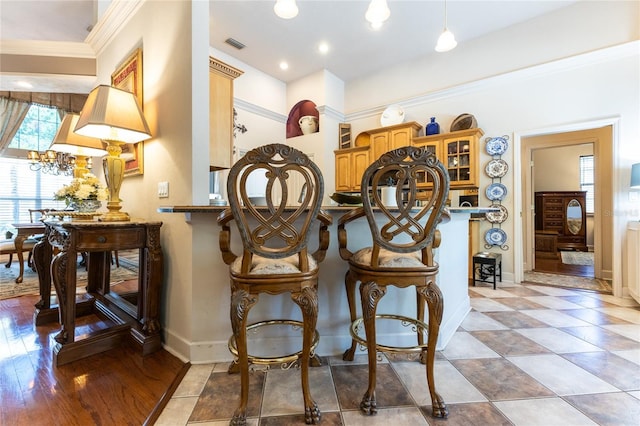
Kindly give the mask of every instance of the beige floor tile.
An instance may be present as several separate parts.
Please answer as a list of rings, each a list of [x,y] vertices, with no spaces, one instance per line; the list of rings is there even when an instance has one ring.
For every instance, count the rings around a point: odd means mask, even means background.
[[[527,285],[527,288],[531,289],[550,296],[573,296],[583,294],[585,293],[577,291],[565,289],[557,287],[549,286]]]
[[[195,397],[171,398],[163,410],[155,424],[158,426],[177,426],[186,425],[191,414],[198,400],[198,396]]]
[[[214,365],[212,364],[203,364],[199,365],[191,365],[185,376],[176,390],[173,396],[175,397],[198,396],[200,395],[208,379],[212,372]]]
[[[579,395],[564,397],[567,401],[595,421],[598,425],[605,426],[638,425],[640,422],[640,401],[627,393],[619,392],[617,393],[609,393],[586,395]]]
[[[479,330],[504,330],[509,329],[505,325],[480,312],[476,312],[472,311],[467,316],[462,323],[461,326],[464,330],[470,331]]]
[[[615,351],[610,352],[625,359],[635,363],[636,364],[640,365],[640,349],[633,349],[635,350]]]
[[[507,290],[500,288],[494,290],[492,286],[490,287],[481,287],[477,286],[472,289],[477,293],[489,298],[501,298],[518,297],[518,296]],[[500,285],[500,283],[497,284]]]
[[[640,324],[640,310],[632,309],[617,307],[613,308],[609,307],[596,309],[599,311],[617,318],[619,318],[634,324]]]
[[[552,327],[566,327],[589,326],[591,324],[556,310],[548,309],[541,310],[522,310],[521,312],[545,323]]]
[[[598,347],[558,329],[552,328],[534,328],[532,329],[522,329],[514,330],[529,339],[541,345],[554,352],[559,353],[598,351],[603,350]]]
[[[344,426],[388,426],[392,425],[403,426],[413,426],[428,425],[424,416],[417,407],[393,408],[379,409],[375,416],[365,416],[359,411],[349,411],[343,412]]]
[[[539,426],[562,425],[597,425],[591,420],[579,411],[563,400],[559,398],[544,398],[542,399],[537,399],[513,401],[501,401],[495,402],[495,406],[508,418],[513,422],[515,426]]]
[[[634,340],[640,342],[640,325],[636,324],[616,324],[612,325],[603,325],[602,327],[613,332]]]
[[[552,296],[530,296],[524,298],[526,299],[550,309],[579,309],[583,308],[582,306],[568,301],[558,297]]]
[[[501,356],[498,354],[467,332],[455,332],[446,348],[440,352],[449,360],[456,359],[490,358],[497,358]]]
[[[491,299],[484,297],[486,298],[472,298],[470,301],[471,307],[476,311],[481,312],[504,311],[509,311],[513,310],[513,309],[492,299]]]
[[[448,361],[437,361],[434,366],[434,375],[437,391],[444,400],[447,405],[456,403],[479,402],[487,400],[485,396],[480,392]],[[422,406],[431,406],[432,403],[428,389],[426,371],[425,366],[417,362],[393,362],[392,366],[400,378],[402,382],[411,394],[417,405]]]
[[[537,355],[510,357],[506,358],[519,368],[545,386],[561,396],[593,393],[616,392],[620,390],[617,388],[561,357],[555,354],[546,354],[544,355]]]

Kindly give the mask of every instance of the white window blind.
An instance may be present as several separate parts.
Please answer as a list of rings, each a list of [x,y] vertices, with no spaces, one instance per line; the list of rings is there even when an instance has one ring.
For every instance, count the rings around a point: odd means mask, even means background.
[[[25,159],[5,158],[0,158],[0,228],[3,224],[31,222],[28,209],[42,209],[47,208],[62,209],[66,207],[64,201],[57,201],[53,200],[54,193],[64,185],[71,181],[72,176],[56,176],[29,169],[29,161]]]
[[[587,191],[586,198],[586,213],[594,213],[594,155],[589,155],[587,156],[580,156],[580,185],[582,191]]]

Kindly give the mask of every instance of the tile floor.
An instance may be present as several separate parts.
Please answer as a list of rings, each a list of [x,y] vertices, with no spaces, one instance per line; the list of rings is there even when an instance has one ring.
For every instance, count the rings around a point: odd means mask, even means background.
[[[487,425],[640,425],[640,308],[632,301],[623,301],[604,294],[534,285],[505,285],[495,290],[483,287],[470,288],[472,310],[444,350],[437,353],[435,372],[437,389],[447,403],[450,414],[447,420],[432,419],[424,367],[417,362],[383,360],[379,365],[377,391],[378,415],[370,417],[361,414],[358,407],[367,382],[366,354],[358,355],[354,362],[343,362],[340,357],[323,358],[323,366],[310,369],[311,392],[321,410],[323,425]],[[226,374],[227,364],[193,365],[160,417],[156,425],[226,425],[236,407],[239,389],[239,376]],[[285,425],[304,424],[303,409],[298,370],[273,370],[252,372],[248,418],[248,425]]]

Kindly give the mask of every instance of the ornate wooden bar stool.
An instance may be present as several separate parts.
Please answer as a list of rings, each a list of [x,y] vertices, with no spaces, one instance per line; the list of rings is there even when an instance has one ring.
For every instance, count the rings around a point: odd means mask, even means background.
[[[366,170],[362,178],[361,191],[363,206],[344,215],[339,219],[338,232],[341,257],[348,261],[349,269],[344,278],[350,311],[352,344],[342,357],[346,360],[353,360],[357,343],[365,345],[368,351],[369,383],[360,405],[362,411],[368,415],[377,413],[376,392],[377,351],[396,353],[419,353],[421,362],[426,364],[426,376],[432,403],[434,417],[446,417],[448,413],[445,403],[436,391],[434,375],[435,348],[443,311],[443,298],[436,281],[439,266],[434,260],[433,249],[439,246],[441,236],[435,226],[449,218],[445,208],[449,187],[449,178],[446,170],[433,153],[427,152],[424,148],[404,147],[385,153]],[[411,318],[401,314],[376,314],[377,304],[386,293],[388,285],[403,288],[415,286],[417,297],[416,318]],[[413,346],[398,346],[377,344],[376,323],[380,320],[392,320],[413,326],[417,331],[417,344]],[[373,240],[373,246],[364,248],[353,253],[347,249],[347,231],[345,225],[362,216],[366,216]],[[417,175],[432,183],[431,197],[422,207],[417,207]],[[388,185],[389,179],[394,182],[397,208],[386,207],[383,203],[379,190]],[[359,281],[363,318],[356,318],[355,288]],[[425,301],[428,308],[428,325],[424,321],[424,311]],[[364,322],[365,337],[359,333]],[[423,342],[426,333],[427,343]]]
[[[329,242],[328,226],[333,219],[320,210],[324,189],[324,182],[319,168],[302,152],[284,144],[273,144],[256,148],[250,151],[231,168],[227,184],[230,208],[220,214],[217,221],[222,227],[220,234],[220,246],[224,260],[230,267],[231,293],[231,322],[233,334],[229,342],[229,348],[236,358],[236,364],[231,366],[230,373],[236,366],[241,376],[241,388],[240,403],[231,421],[230,425],[245,425],[249,382],[249,364],[291,364],[299,360],[306,424],[317,424],[320,420],[321,414],[309,391],[308,368],[319,338],[316,328],[318,309],[317,291],[319,264],[324,258]],[[302,350],[289,355],[271,357],[248,354],[247,331],[275,324],[293,325],[303,331]],[[256,304],[260,293],[277,294],[289,292],[293,301],[301,307],[303,321],[283,320],[270,320],[247,325],[249,310]],[[248,194],[251,173],[258,173],[266,178],[266,207],[257,207],[251,204]],[[231,238],[230,223],[233,219],[236,223],[243,245],[243,252],[239,257],[231,251]],[[307,253],[310,230],[319,221],[318,248],[313,254]],[[293,181],[307,188],[300,198],[288,192]],[[296,198],[300,204],[296,207]]]

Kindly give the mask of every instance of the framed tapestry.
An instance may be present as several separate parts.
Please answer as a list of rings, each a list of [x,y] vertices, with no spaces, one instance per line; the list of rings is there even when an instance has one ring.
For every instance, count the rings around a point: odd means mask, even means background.
[[[142,49],[138,48],[121,64],[111,76],[111,86],[134,93],[142,110],[143,108],[143,74]],[[139,175],[143,175],[144,157],[144,141],[133,144],[123,145],[122,157],[126,158],[124,177]]]

